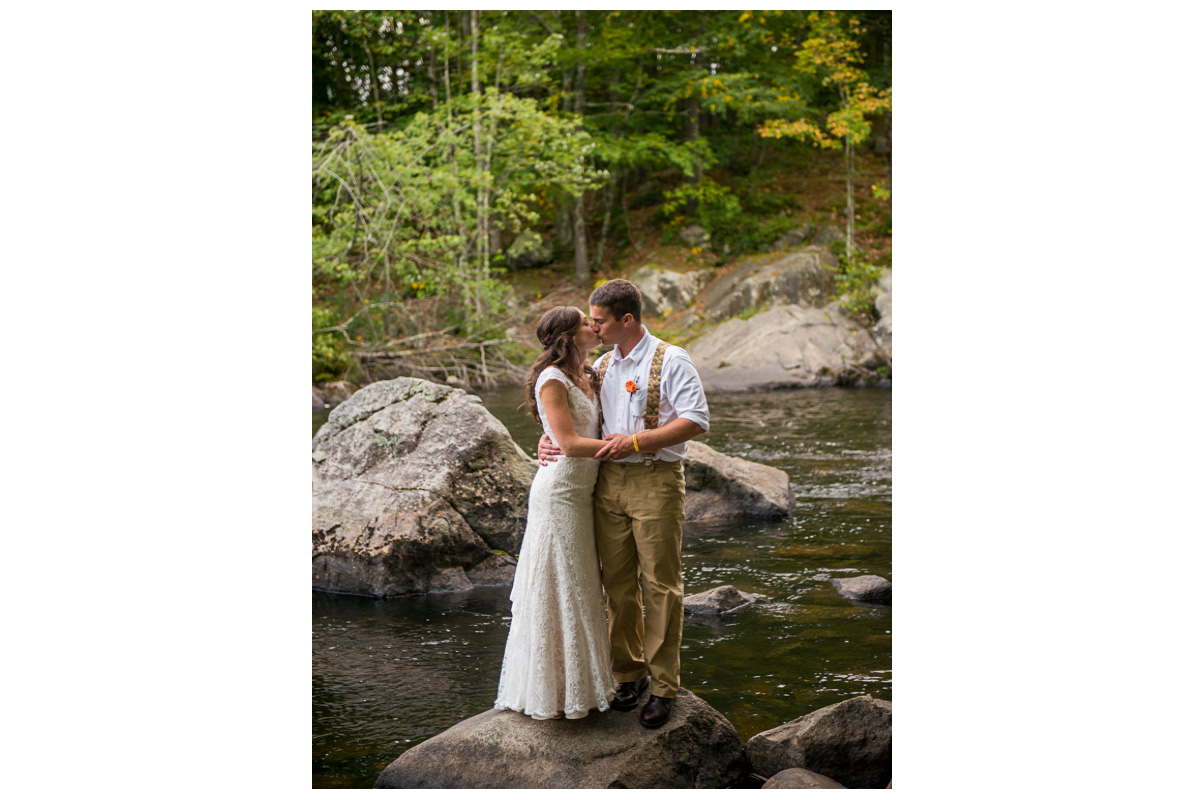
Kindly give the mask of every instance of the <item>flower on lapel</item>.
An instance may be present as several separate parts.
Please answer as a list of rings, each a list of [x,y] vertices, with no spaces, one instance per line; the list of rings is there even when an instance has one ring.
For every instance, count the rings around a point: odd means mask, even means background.
[[[625,384],[625,389],[629,396],[631,404],[633,399],[634,394],[638,389],[636,382],[632,380],[627,380]]]

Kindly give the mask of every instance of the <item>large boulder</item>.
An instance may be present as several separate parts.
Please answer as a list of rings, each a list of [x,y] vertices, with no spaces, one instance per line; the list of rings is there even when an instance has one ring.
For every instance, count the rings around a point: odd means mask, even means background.
[[[748,767],[737,732],[721,714],[687,690],[679,690],[669,722],[653,731],[640,727],[637,712],[593,712],[583,719],[538,721],[514,711],[493,709],[468,719],[405,752],[382,772],[374,788],[544,788],[548,789],[605,788],[730,788],[747,774]]]
[[[536,232],[529,230],[525,230],[513,241],[506,252],[505,267],[511,270],[528,269],[547,265],[553,261],[553,244],[546,241]]]
[[[843,596],[849,599],[868,603],[891,606],[892,602],[892,584],[884,578],[873,575],[867,575],[831,580],[833,587]]]
[[[852,789],[884,789],[891,779],[891,731],[892,703],[867,696],[859,696],[824,708],[753,737],[746,743],[746,752],[755,773],[768,778],[787,769],[801,768],[826,776]]]
[[[835,300],[820,309],[794,305],[777,306],[747,319],[730,319],[691,343],[688,350],[707,391],[729,391],[871,383],[877,375],[868,364],[890,363],[890,354],[884,359],[870,333],[846,316]]]
[[[731,585],[724,585],[702,592],[686,596],[683,601],[684,614],[704,616],[717,616],[734,614],[746,608],[755,601],[755,596],[741,592]]]
[[[823,247],[806,247],[798,251],[781,256],[755,257],[712,282],[699,297],[705,308],[705,318],[710,322],[716,322],[739,315],[746,311],[770,305],[795,304],[806,306],[825,303],[835,295],[834,272],[838,261]]]
[[[766,781],[761,788],[766,789],[847,789],[843,785],[827,777],[805,769],[793,768],[777,773]]]
[[[332,592],[377,596],[391,596],[418,592],[466,590],[476,586],[510,582],[526,521],[528,489],[537,465],[518,448],[503,425],[485,409],[478,398],[463,391],[413,378],[399,378],[370,384],[336,407],[313,439],[312,563],[314,588]]]
[[[631,277],[631,282],[638,286],[642,296],[643,313],[652,317],[663,316],[675,310],[686,308],[693,303],[700,292],[716,275],[716,269],[703,269],[685,273],[657,269],[648,266],[640,269]]]
[[[779,469],[740,458],[723,454],[700,442],[693,441],[688,443],[687,457],[684,462],[685,486],[685,521],[702,521],[724,519],[779,519],[791,514],[794,502],[787,473]]]

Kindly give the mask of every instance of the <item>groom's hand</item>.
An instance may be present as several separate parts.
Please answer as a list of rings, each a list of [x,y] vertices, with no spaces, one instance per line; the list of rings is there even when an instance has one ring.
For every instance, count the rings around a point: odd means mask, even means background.
[[[562,455],[561,449],[554,445],[547,435],[543,434],[539,441],[538,452],[538,461],[541,466],[548,466],[551,462],[555,462],[558,456]]]
[[[601,461],[618,460],[628,457],[635,452],[632,439],[629,435],[612,433],[605,437],[606,443],[594,456]]]

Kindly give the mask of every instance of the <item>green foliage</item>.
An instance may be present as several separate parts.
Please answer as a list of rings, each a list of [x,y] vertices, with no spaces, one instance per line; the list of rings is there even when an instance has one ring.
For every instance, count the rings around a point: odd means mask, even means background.
[[[838,266],[833,269],[836,288],[842,299],[840,305],[848,314],[868,328],[879,320],[874,304],[878,293],[878,281],[883,271],[884,267],[863,262],[849,257],[845,243],[840,241],[830,245],[830,251],[838,257]]]
[[[350,360],[345,351],[345,337],[339,333],[321,330],[335,324],[332,313],[326,309],[314,307],[312,315],[313,330],[322,332],[314,333],[312,347],[312,382],[328,382],[342,379],[350,366]]]
[[[711,229],[714,240],[729,247],[731,255],[767,249],[788,231],[797,227],[797,222],[789,217],[777,215],[743,214],[725,221]]]
[[[698,184],[684,183],[677,188],[663,193],[666,200],[660,212],[667,218],[673,218],[676,223],[684,221],[677,213],[691,200],[696,201],[696,217],[699,223],[710,231],[737,217],[741,211],[741,206],[737,197],[727,188],[718,184],[710,178],[705,177]]]
[[[488,238],[530,229],[549,235],[547,216],[566,226],[550,238],[561,261],[574,256],[573,198],[583,196],[585,246],[603,252],[606,238],[618,245],[648,219],[637,209],[661,203],[667,235],[693,221],[710,231],[715,252],[728,256],[767,247],[798,222],[804,199],[778,191],[770,181],[783,161],[793,173],[823,158],[812,146],[864,140],[871,114],[890,109],[890,12],[688,11],[634,10],[409,11],[325,10],[312,11],[313,199],[314,373],[334,376],[352,366],[354,351],[394,351],[411,337],[448,328],[459,334],[486,330],[496,313],[510,314],[516,300],[498,279],[505,257],[484,244]],[[890,217],[870,213],[867,230],[890,233]]]
[[[762,136],[791,136],[803,139],[824,148],[839,148],[845,142],[852,146],[862,143],[870,134],[871,126],[865,117],[891,108],[891,89],[880,89],[871,84],[868,73],[860,67],[864,59],[858,39],[864,30],[856,17],[845,18],[836,11],[814,12],[808,14],[809,33],[797,54],[795,67],[799,73],[819,79],[821,86],[832,90],[835,95],[834,104],[822,120],[814,120],[806,116],[792,119],[773,119],[759,127]]]
[[[537,192],[559,191],[575,195],[596,184],[604,176],[583,163],[591,147],[587,134],[571,122],[542,113],[534,100],[502,94],[491,88],[481,95],[455,99],[438,113],[418,113],[404,128],[377,134],[349,119],[313,146],[313,274],[318,308],[338,319],[345,337],[383,343],[404,332],[401,300],[448,294],[458,299],[458,326],[470,333],[505,306],[506,296],[486,248],[486,233],[494,225],[526,226],[538,220]],[[484,140],[477,146],[472,124],[477,116]],[[327,361],[332,344],[325,339],[320,351]]]

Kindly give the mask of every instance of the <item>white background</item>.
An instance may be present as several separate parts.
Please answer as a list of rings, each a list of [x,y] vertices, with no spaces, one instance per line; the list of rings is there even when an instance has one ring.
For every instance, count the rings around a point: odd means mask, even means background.
[[[309,253],[310,9],[200,5],[129,9],[100,5],[6,12],[3,235],[7,469],[4,484],[7,778],[25,798],[111,788],[127,796],[291,795],[311,787],[308,425],[310,286]],[[1196,161],[1192,111],[1194,11],[907,3],[894,6],[894,301],[895,783],[923,797],[1047,796],[1114,788],[1154,797],[1187,786],[1196,710],[1192,649],[1197,427],[1194,394]]]

